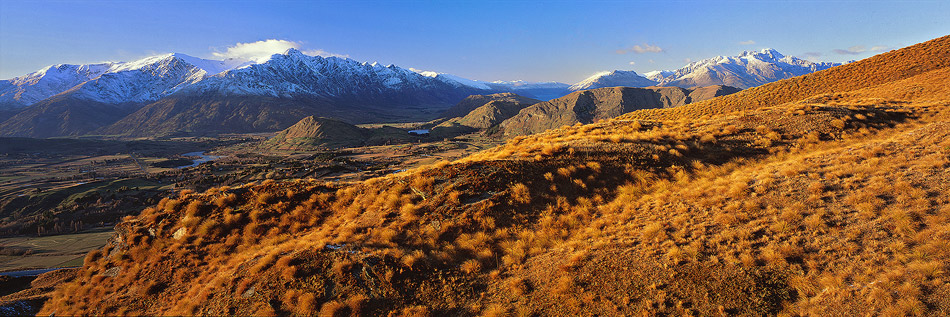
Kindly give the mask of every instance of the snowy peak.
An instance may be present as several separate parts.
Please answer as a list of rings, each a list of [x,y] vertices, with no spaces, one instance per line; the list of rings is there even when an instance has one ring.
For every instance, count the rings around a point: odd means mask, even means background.
[[[209,60],[178,53],[172,53],[146,57],[135,61],[77,65],[62,64],[48,66],[36,72],[8,80],[0,81],[0,104],[10,108],[22,108],[67,91],[75,98],[117,104],[121,103],[153,101],[177,91],[187,85],[201,80],[209,76],[248,65],[254,62],[234,59],[220,60]]]
[[[179,53],[171,54],[171,58],[178,59],[204,70],[209,75],[215,75],[230,70],[246,66],[255,63],[253,61],[231,58],[224,60],[215,60],[203,59]]]
[[[334,98],[390,95],[408,91],[461,90],[475,92],[475,87],[459,83],[463,79],[449,75],[408,70],[393,65],[383,66],[378,63],[358,62],[348,58],[309,56],[295,49],[290,49],[281,54],[272,54],[266,61],[230,70],[207,78],[187,88],[183,93],[199,94],[250,95],[288,98],[303,96]]]
[[[736,56],[719,56],[690,63],[679,69],[671,71],[656,71],[647,73],[647,77],[663,86],[677,86],[685,88],[718,85],[726,85],[745,89],[780,80],[802,75],[840,65],[836,63],[816,63],[791,56],[786,56],[771,48],[767,48],[760,51],[745,51]]]
[[[15,108],[24,107],[50,97],[103,74],[115,64],[112,63],[81,65],[61,64],[48,66],[36,72],[7,80],[0,81],[0,105],[5,105],[9,108]]]
[[[744,51],[737,57],[742,58],[755,58],[764,61],[776,61],[781,59],[786,56],[782,54],[776,50],[771,48],[765,48],[758,52],[754,51]]]
[[[669,71],[663,70],[665,71],[654,71],[648,72],[643,74],[644,76],[645,77],[656,82],[660,82],[665,78],[673,75],[674,73],[673,71]]]
[[[113,104],[136,103],[154,101],[174,93],[187,86],[202,80],[215,72],[225,71],[231,66],[223,61],[216,61],[200,59],[183,54],[165,54],[145,58],[130,62],[114,64],[110,69],[96,78],[83,83],[69,91],[72,97]],[[229,62],[238,65],[234,60]]]
[[[609,71],[597,73],[588,78],[569,87],[569,90],[574,91],[598,88],[619,86],[630,87],[644,87],[656,85],[656,82],[640,75],[633,71],[613,70],[615,71]]]

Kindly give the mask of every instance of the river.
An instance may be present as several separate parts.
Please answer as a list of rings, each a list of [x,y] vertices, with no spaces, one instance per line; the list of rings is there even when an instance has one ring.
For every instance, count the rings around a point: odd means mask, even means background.
[[[198,157],[198,159],[193,159],[193,164],[189,165],[177,167],[178,169],[196,166],[203,163],[220,159],[227,156],[204,155],[204,151],[197,151],[195,152],[191,152],[183,154],[181,156],[190,157]]]

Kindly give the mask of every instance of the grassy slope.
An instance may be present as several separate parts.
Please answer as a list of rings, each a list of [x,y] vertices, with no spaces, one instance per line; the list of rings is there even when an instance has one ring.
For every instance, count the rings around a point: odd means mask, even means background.
[[[585,314],[716,312],[753,314],[798,313],[846,313],[945,314],[950,312],[950,290],[943,281],[950,248],[950,191],[945,189],[950,180],[950,97],[942,86],[950,77],[944,69],[950,36],[830,70],[698,104],[671,109],[636,112],[618,120],[559,129],[519,139],[450,164],[443,163],[346,187],[307,181],[272,182],[189,193],[165,201],[120,225],[121,240],[89,255],[76,280],[57,289],[40,314],[142,314],[297,314],[358,312],[366,314]]]

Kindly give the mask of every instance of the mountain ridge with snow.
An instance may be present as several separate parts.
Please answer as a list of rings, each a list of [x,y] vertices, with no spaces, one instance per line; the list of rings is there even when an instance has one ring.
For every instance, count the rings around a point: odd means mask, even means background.
[[[641,87],[654,86],[677,86],[686,88],[699,86],[724,85],[747,88],[840,65],[839,63],[815,62],[784,55],[773,49],[764,49],[760,51],[745,51],[736,56],[719,56],[690,63],[676,70],[655,71],[639,74],[633,71],[619,70],[600,72],[575,84],[555,82],[489,81],[473,80],[450,74],[354,61],[348,58],[309,56],[294,48],[259,60],[241,60],[237,59],[217,60],[199,58],[179,53],[156,55],[128,62],[112,62],[74,65],[68,64],[51,65],[32,73],[6,80],[0,80],[0,108],[13,109],[25,107],[58,94],[73,90],[77,98],[113,104],[151,102],[180,91],[206,92],[211,91],[228,94],[261,94],[269,96],[288,96],[296,94],[327,95],[333,96],[346,89],[327,80],[331,71],[351,72],[335,79],[358,79],[362,81],[379,77],[385,88],[407,87],[416,88],[434,83],[421,77],[429,78],[460,88],[471,88],[489,93],[512,92],[543,99],[553,99],[574,91],[613,86]],[[326,87],[314,86],[315,82],[299,82],[300,77],[284,76],[288,83],[268,83],[269,87],[262,87],[239,76],[262,77],[261,65],[268,65],[292,55],[297,62],[313,67],[322,67],[323,73],[313,73]],[[281,70],[289,70],[285,65]]]
[[[715,85],[726,85],[744,89],[753,87],[783,79],[795,77],[841,65],[841,63],[825,62],[813,62],[791,56],[786,56],[771,48],[766,48],[759,51],[744,51],[736,56],[719,56],[690,63],[679,69],[675,70],[649,72],[645,74],[649,79],[656,81],[659,86],[676,86],[686,88]]]
[[[601,72],[573,85],[558,82],[490,81],[471,80],[455,75],[375,63],[360,62],[349,58],[312,56],[292,48],[280,53],[252,60],[212,60],[176,53],[152,56],[128,62],[111,62],[76,65],[64,64],[52,65],[26,75],[0,81],[0,136],[50,136],[43,131],[56,131],[55,135],[79,135],[96,131],[117,135],[144,126],[170,131],[175,129],[174,121],[195,131],[201,131],[204,124],[218,125],[221,132],[250,125],[249,131],[257,129],[281,129],[307,115],[322,115],[356,123],[369,123],[379,120],[428,120],[468,96],[508,92],[542,100],[556,99],[575,91],[606,87],[676,86],[685,88],[719,85],[747,88],[832,67],[838,63],[816,63],[784,55],[775,50],[747,51],[735,56],[721,56],[691,63],[677,70],[649,72],[641,75],[633,71],[618,70]],[[76,120],[83,111],[117,114],[124,113],[129,117],[95,120],[95,124],[56,124],[64,120]],[[149,130],[141,130],[136,135],[149,135]],[[55,124],[55,129],[36,126]],[[204,118],[197,121],[188,116]]]

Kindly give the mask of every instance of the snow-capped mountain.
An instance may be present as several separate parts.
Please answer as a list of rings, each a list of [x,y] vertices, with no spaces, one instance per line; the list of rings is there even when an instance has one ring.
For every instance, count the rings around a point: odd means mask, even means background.
[[[102,63],[100,64],[74,65],[67,64],[51,65],[32,73],[7,80],[0,80],[0,108],[21,108],[35,103],[67,90],[77,85],[95,78],[109,70],[113,63]]]
[[[22,108],[67,91],[72,98],[113,104],[146,102],[156,100],[175,92],[188,85],[199,81],[211,75],[249,64],[249,62],[231,59],[222,61],[202,59],[182,54],[167,54],[144,58],[130,62],[118,62],[78,65],[61,64],[49,66],[36,72],[8,80],[0,81],[0,104],[5,104],[9,108]]]
[[[674,73],[673,71],[665,70],[661,71],[653,71],[644,73],[643,76],[653,81],[658,83],[665,78],[673,75]]]
[[[168,54],[146,58],[132,62],[115,64],[107,71],[98,77],[77,86],[69,91],[72,97],[79,99],[113,104],[128,103],[142,103],[157,100],[176,92],[213,74],[208,71],[216,71],[222,68],[226,68],[223,61],[218,63],[208,60],[204,60],[181,54]],[[192,63],[202,64],[203,68]]]
[[[807,74],[840,65],[840,63],[823,62],[817,63],[790,56],[786,56],[773,49],[764,49],[758,52],[752,51],[746,51],[737,56],[720,56],[690,63],[682,68],[672,71],[657,71],[646,73],[647,77],[663,86],[677,86],[686,88],[715,85],[726,85],[745,89],[780,80]]]
[[[653,86],[658,84],[654,81],[646,78],[633,71],[613,70],[615,71],[601,72],[597,73],[590,77],[569,87],[569,91],[577,91],[597,88],[623,86],[624,87],[644,87]]]
[[[469,85],[450,85],[446,81],[427,76],[392,65],[384,66],[377,63],[358,62],[348,58],[312,56],[306,55],[296,49],[290,49],[281,54],[275,54],[266,60],[205,78],[184,89],[182,93],[193,94],[203,94],[214,93],[226,95],[247,95],[289,98],[302,96],[332,98],[358,97],[372,99],[376,96],[410,93],[425,94],[436,94],[461,88],[466,91],[473,91]]]

